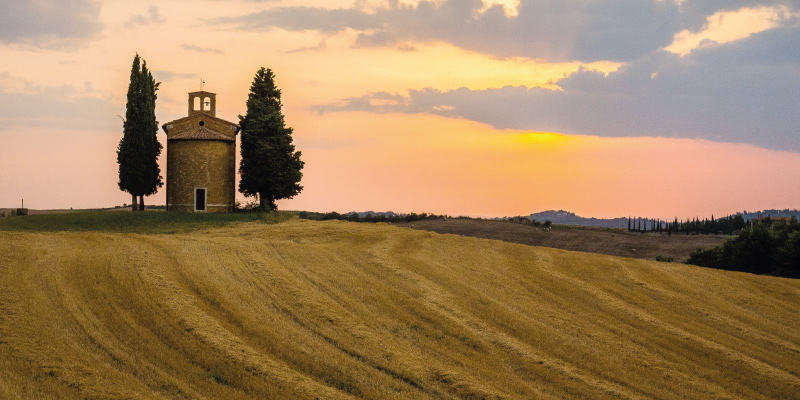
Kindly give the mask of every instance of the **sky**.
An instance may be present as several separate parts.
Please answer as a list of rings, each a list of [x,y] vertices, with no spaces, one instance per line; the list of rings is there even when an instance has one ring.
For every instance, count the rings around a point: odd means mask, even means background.
[[[217,116],[235,123],[246,111],[246,98],[255,73],[262,67],[273,69],[282,94],[284,116],[305,164],[301,195],[277,202],[281,209],[319,211],[392,211],[492,217],[521,215],[561,208],[581,215],[606,218],[635,215],[664,219],[717,216],[748,210],[800,208],[800,1],[732,0],[387,0],[205,0],[189,1],[0,0],[0,202],[0,206],[42,209],[107,207],[130,202],[130,196],[119,190],[116,151],[121,135],[131,64],[136,53],[143,57],[160,85],[155,113],[160,124],[186,116],[188,93],[203,88],[217,94]],[[164,205],[165,187],[144,202]],[[166,173],[165,150],[159,163]],[[166,146],[163,130],[158,139]]]

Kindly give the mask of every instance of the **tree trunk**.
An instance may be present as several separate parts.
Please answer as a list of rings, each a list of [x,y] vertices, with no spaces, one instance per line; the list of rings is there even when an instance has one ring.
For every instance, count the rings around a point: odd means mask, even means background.
[[[145,210],[145,206],[143,197],[145,196],[141,195],[139,197],[139,209],[140,211],[144,211]]]
[[[261,211],[272,212],[277,210],[277,206],[274,199],[268,196],[266,196],[261,192],[258,197],[259,199],[259,210]]]
[[[132,204],[131,202],[132,211],[137,211],[138,209],[137,203],[137,199],[136,195],[132,195]]]

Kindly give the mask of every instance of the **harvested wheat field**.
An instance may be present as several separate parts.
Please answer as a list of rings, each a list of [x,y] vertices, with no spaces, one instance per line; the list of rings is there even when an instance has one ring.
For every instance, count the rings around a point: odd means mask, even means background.
[[[294,220],[278,224],[250,222],[177,234],[74,232],[0,232],[0,398],[60,398],[325,399],[331,398],[402,399],[557,399],[566,398],[717,399],[780,399],[800,397],[800,281],[522,245],[371,224]]]

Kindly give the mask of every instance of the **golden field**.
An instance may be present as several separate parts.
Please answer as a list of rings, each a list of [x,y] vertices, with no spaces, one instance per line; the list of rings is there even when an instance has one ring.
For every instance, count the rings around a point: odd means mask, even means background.
[[[249,222],[174,234],[87,232],[0,232],[0,398],[191,399],[335,398],[398,399],[559,399],[563,398],[682,399],[800,399],[800,281],[530,246],[374,224],[293,220],[278,224]]]

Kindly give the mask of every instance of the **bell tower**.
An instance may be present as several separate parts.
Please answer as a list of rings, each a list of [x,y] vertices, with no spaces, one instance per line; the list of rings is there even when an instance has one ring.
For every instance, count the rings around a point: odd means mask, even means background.
[[[188,115],[191,116],[198,114],[202,114],[215,117],[216,103],[216,94],[204,91],[198,91],[189,93],[188,110]]]

